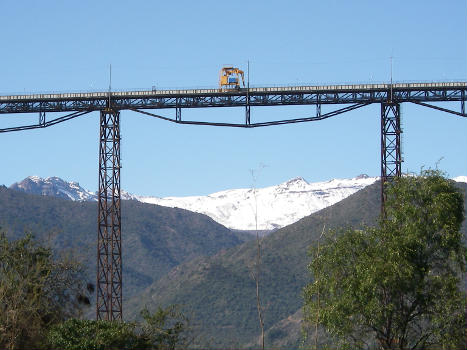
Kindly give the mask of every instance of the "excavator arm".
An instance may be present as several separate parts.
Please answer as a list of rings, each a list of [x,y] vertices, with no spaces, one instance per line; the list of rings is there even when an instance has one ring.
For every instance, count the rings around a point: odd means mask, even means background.
[[[237,75],[241,76],[242,82],[242,86],[245,87],[244,73],[245,72],[239,69],[237,69],[238,73],[237,71]]]
[[[240,77],[241,77],[242,84],[244,88],[245,85],[244,78],[244,72],[238,68],[232,67],[223,67],[220,72],[220,77],[219,84],[221,89],[224,88],[229,88],[238,89],[241,87],[240,82]]]

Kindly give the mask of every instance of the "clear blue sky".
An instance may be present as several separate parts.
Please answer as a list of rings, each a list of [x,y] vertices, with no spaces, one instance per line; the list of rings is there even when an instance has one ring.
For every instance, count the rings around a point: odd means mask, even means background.
[[[329,84],[334,83],[387,82],[390,77],[390,59],[393,55],[393,81],[422,81],[467,80],[467,6],[465,0],[355,1],[16,1],[5,0],[0,3],[0,27],[2,34],[0,93],[87,91],[108,89],[110,64],[112,64],[112,90],[143,88],[216,87],[219,69],[226,63],[245,69],[250,61],[250,80],[252,85]],[[336,178],[353,177],[363,173],[373,176],[380,175],[380,105],[373,105],[320,122],[247,130],[177,125],[153,119],[128,111],[122,111],[122,188],[132,193],[158,196],[206,194],[229,188],[250,187],[252,183],[251,170],[265,166],[258,176],[257,187],[270,186],[299,175],[312,182]],[[98,178],[98,112],[46,129],[0,135],[1,168],[0,184],[9,185],[29,175],[55,176],[80,182],[83,187],[96,191]],[[467,120],[414,105],[403,104],[403,171],[419,171],[422,166],[433,168],[442,157],[439,167],[452,176],[467,175]],[[252,108],[252,120],[295,118],[314,114],[314,107]],[[182,112],[186,119],[216,119],[244,121],[244,109],[202,109]],[[0,126],[37,121],[38,116],[0,115]],[[453,103],[444,106],[458,110],[461,104]],[[173,118],[174,110],[159,112]]]

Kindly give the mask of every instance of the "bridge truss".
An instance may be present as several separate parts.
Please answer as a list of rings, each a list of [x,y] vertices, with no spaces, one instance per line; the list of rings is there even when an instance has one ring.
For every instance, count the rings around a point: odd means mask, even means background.
[[[465,106],[467,87],[467,82],[446,82],[440,83],[383,84],[274,87],[253,88],[234,90],[205,89],[189,90],[161,90],[77,93],[0,96],[0,114],[36,113],[40,116],[37,124],[0,128],[0,133],[43,128],[73,119],[94,111],[100,111],[99,184],[98,203],[97,281],[96,319],[122,319],[122,264],[120,182],[120,110],[130,110],[174,123],[181,124],[243,128],[251,128],[316,121],[322,120],[376,103],[381,104],[381,188],[382,210],[385,202],[385,184],[402,175],[400,103],[413,103],[466,118]],[[316,105],[316,114],[308,117],[252,123],[251,107],[268,106],[286,106],[291,105]],[[195,121],[182,119],[182,108],[240,107],[245,109],[245,118],[243,123]],[[456,111],[431,104],[438,102],[460,102],[460,110]],[[152,110],[175,109],[175,118],[152,113]],[[321,105],[338,105],[334,111],[321,113]],[[67,114],[47,120],[46,113],[62,112]]]

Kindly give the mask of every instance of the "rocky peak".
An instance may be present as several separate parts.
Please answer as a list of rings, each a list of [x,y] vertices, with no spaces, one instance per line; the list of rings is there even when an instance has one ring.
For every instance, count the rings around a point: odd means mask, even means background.
[[[83,188],[76,182],[68,182],[58,177],[52,177],[42,178],[38,176],[29,176],[21,181],[13,184],[8,188],[33,194],[51,196],[53,196],[70,200],[82,200],[80,201],[96,200],[96,194],[88,191]]]

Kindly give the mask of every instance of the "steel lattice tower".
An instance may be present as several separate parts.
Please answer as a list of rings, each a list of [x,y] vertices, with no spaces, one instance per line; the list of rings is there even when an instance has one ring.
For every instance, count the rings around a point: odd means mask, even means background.
[[[381,104],[381,188],[382,210],[384,212],[384,204],[386,200],[386,193],[384,189],[386,183],[391,182],[396,177],[401,177],[401,165],[402,161],[401,150],[401,133],[400,108],[400,103],[386,102]]]
[[[120,112],[109,108],[100,111],[100,133],[98,211],[98,236],[97,259],[97,295],[96,314],[97,320],[103,319],[108,320],[122,320],[122,265],[121,222],[120,179]]]
[[[319,121],[373,104],[381,104],[381,172],[382,186],[381,191],[383,215],[386,197],[383,186],[401,174],[401,121],[400,104],[410,103],[466,118],[467,81],[437,82],[393,83],[391,78],[390,84],[364,84],[309,86],[290,86],[284,87],[268,86],[226,91],[215,89],[148,90],[111,92],[111,83],[108,91],[80,93],[7,95],[0,96],[0,115],[29,114],[38,113],[39,120],[30,124],[0,127],[0,134],[10,132],[47,128],[96,111],[100,111],[99,183],[98,201],[97,296],[97,319],[122,319],[122,275],[120,185],[120,137],[119,110],[129,110],[176,124],[244,128],[251,128]],[[316,106],[316,115],[278,120],[251,121],[250,107],[269,106],[287,106],[291,105]],[[239,107],[245,108],[245,122],[187,120],[182,118],[182,108],[208,108]],[[460,112],[433,104],[441,102],[460,102]],[[147,111],[175,109],[175,119]],[[321,112],[321,105],[340,107],[325,113]],[[61,113],[47,120],[46,113]]]

